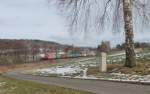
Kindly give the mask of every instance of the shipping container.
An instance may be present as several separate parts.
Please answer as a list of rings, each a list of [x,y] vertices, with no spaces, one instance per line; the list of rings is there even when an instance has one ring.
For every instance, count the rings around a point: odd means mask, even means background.
[[[79,57],[80,55],[80,53],[76,51],[72,54],[75,56],[72,57]]]
[[[45,54],[45,59],[52,60],[50,59],[55,59],[56,57],[55,58],[55,53],[51,52],[49,52]]]
[[[66,58],[67,57],[65,52],[60,52],[59,54],[61,55],[61,59]]]
[[[60,59],[61,57],[60,52],[61,51],[57,50],[55,52],[55,59]]]
[[[72,51],[71,50],[66,53],[67,54],[67,58],[69,58],[73,57]]]

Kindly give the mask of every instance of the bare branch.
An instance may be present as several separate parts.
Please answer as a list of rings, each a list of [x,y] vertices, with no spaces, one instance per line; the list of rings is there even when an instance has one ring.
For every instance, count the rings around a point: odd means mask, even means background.
[[[71,31],[85,31],[83,32],[93,31],[93,28],[98,31],[103,31],[101,30],[106,28],[104,27],[108,25],[110,25],[108,26],[114,29],[111,31],[122,31],[119,29],[123,28],[123,22],[122,1],[124,0],[56,0],[58,1],[60,6],[63,6],[63,8],[67,15],[68,15],[67,18],[68,19],[70,23],[69,26]],[[132,3],[133,6],[135,10],[138,14],[138,20],[141,20],[143,24],[144,25],[145,25],[149,22],[150,18],[150,13],[149,11],[150,5],[148,0],[133,0]],[[105,31],[107,30],[103,30]]]

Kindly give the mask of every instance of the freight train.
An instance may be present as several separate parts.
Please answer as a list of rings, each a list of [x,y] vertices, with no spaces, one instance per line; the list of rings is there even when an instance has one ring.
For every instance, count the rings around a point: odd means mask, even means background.
[[[43,54],[40,55],[41,59],[43,60],[47,60],[58,59],[71,58],[75,58],[83,56],[88,56],[85,54],[81,54],[80,52],[76,52],[71,51],[67,52],[47,52]]]

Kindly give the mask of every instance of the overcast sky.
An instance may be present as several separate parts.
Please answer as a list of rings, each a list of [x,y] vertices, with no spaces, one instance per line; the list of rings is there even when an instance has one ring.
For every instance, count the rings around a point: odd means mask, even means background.
[[[11,39],[36,39],[54,41],[65,44],[73,44],[79,46],[91,46],[96,47],[102,40],[106,40],[110,41],[113,45],[124,41],[124,35],[123,33],[117,34],[113,34],[109,32],[111,30],[108,30],[104,33],[91,32],[91,33],[85,35],[85,34],[79,32],[75,34],[71,34],[67,31],[67,27],[68,28],[66,24],[67,22],[63,16],[59,15],[59,13],[56,7],[52,6],[47,3],[47,0],[0,0],[0,38]],[[150,42],[150,33],[148,30],[147,32],[137,33],[136,31],[135,36],[135,41],[145,41]]]

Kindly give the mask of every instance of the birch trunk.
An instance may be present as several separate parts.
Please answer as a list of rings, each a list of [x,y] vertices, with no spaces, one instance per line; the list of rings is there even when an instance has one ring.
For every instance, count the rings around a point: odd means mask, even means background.
[[[136,66],[136,56],[134,50],[134,43],[133,39],[134,37],[133,32],[133,28],[132,13],[132,0],[123,0],[123,5],[124,19],[124,24],[125,36],[125,40],[126,48],[125,46],[126,53],[126,57],[125,66],[128,67],[132,67]]]

